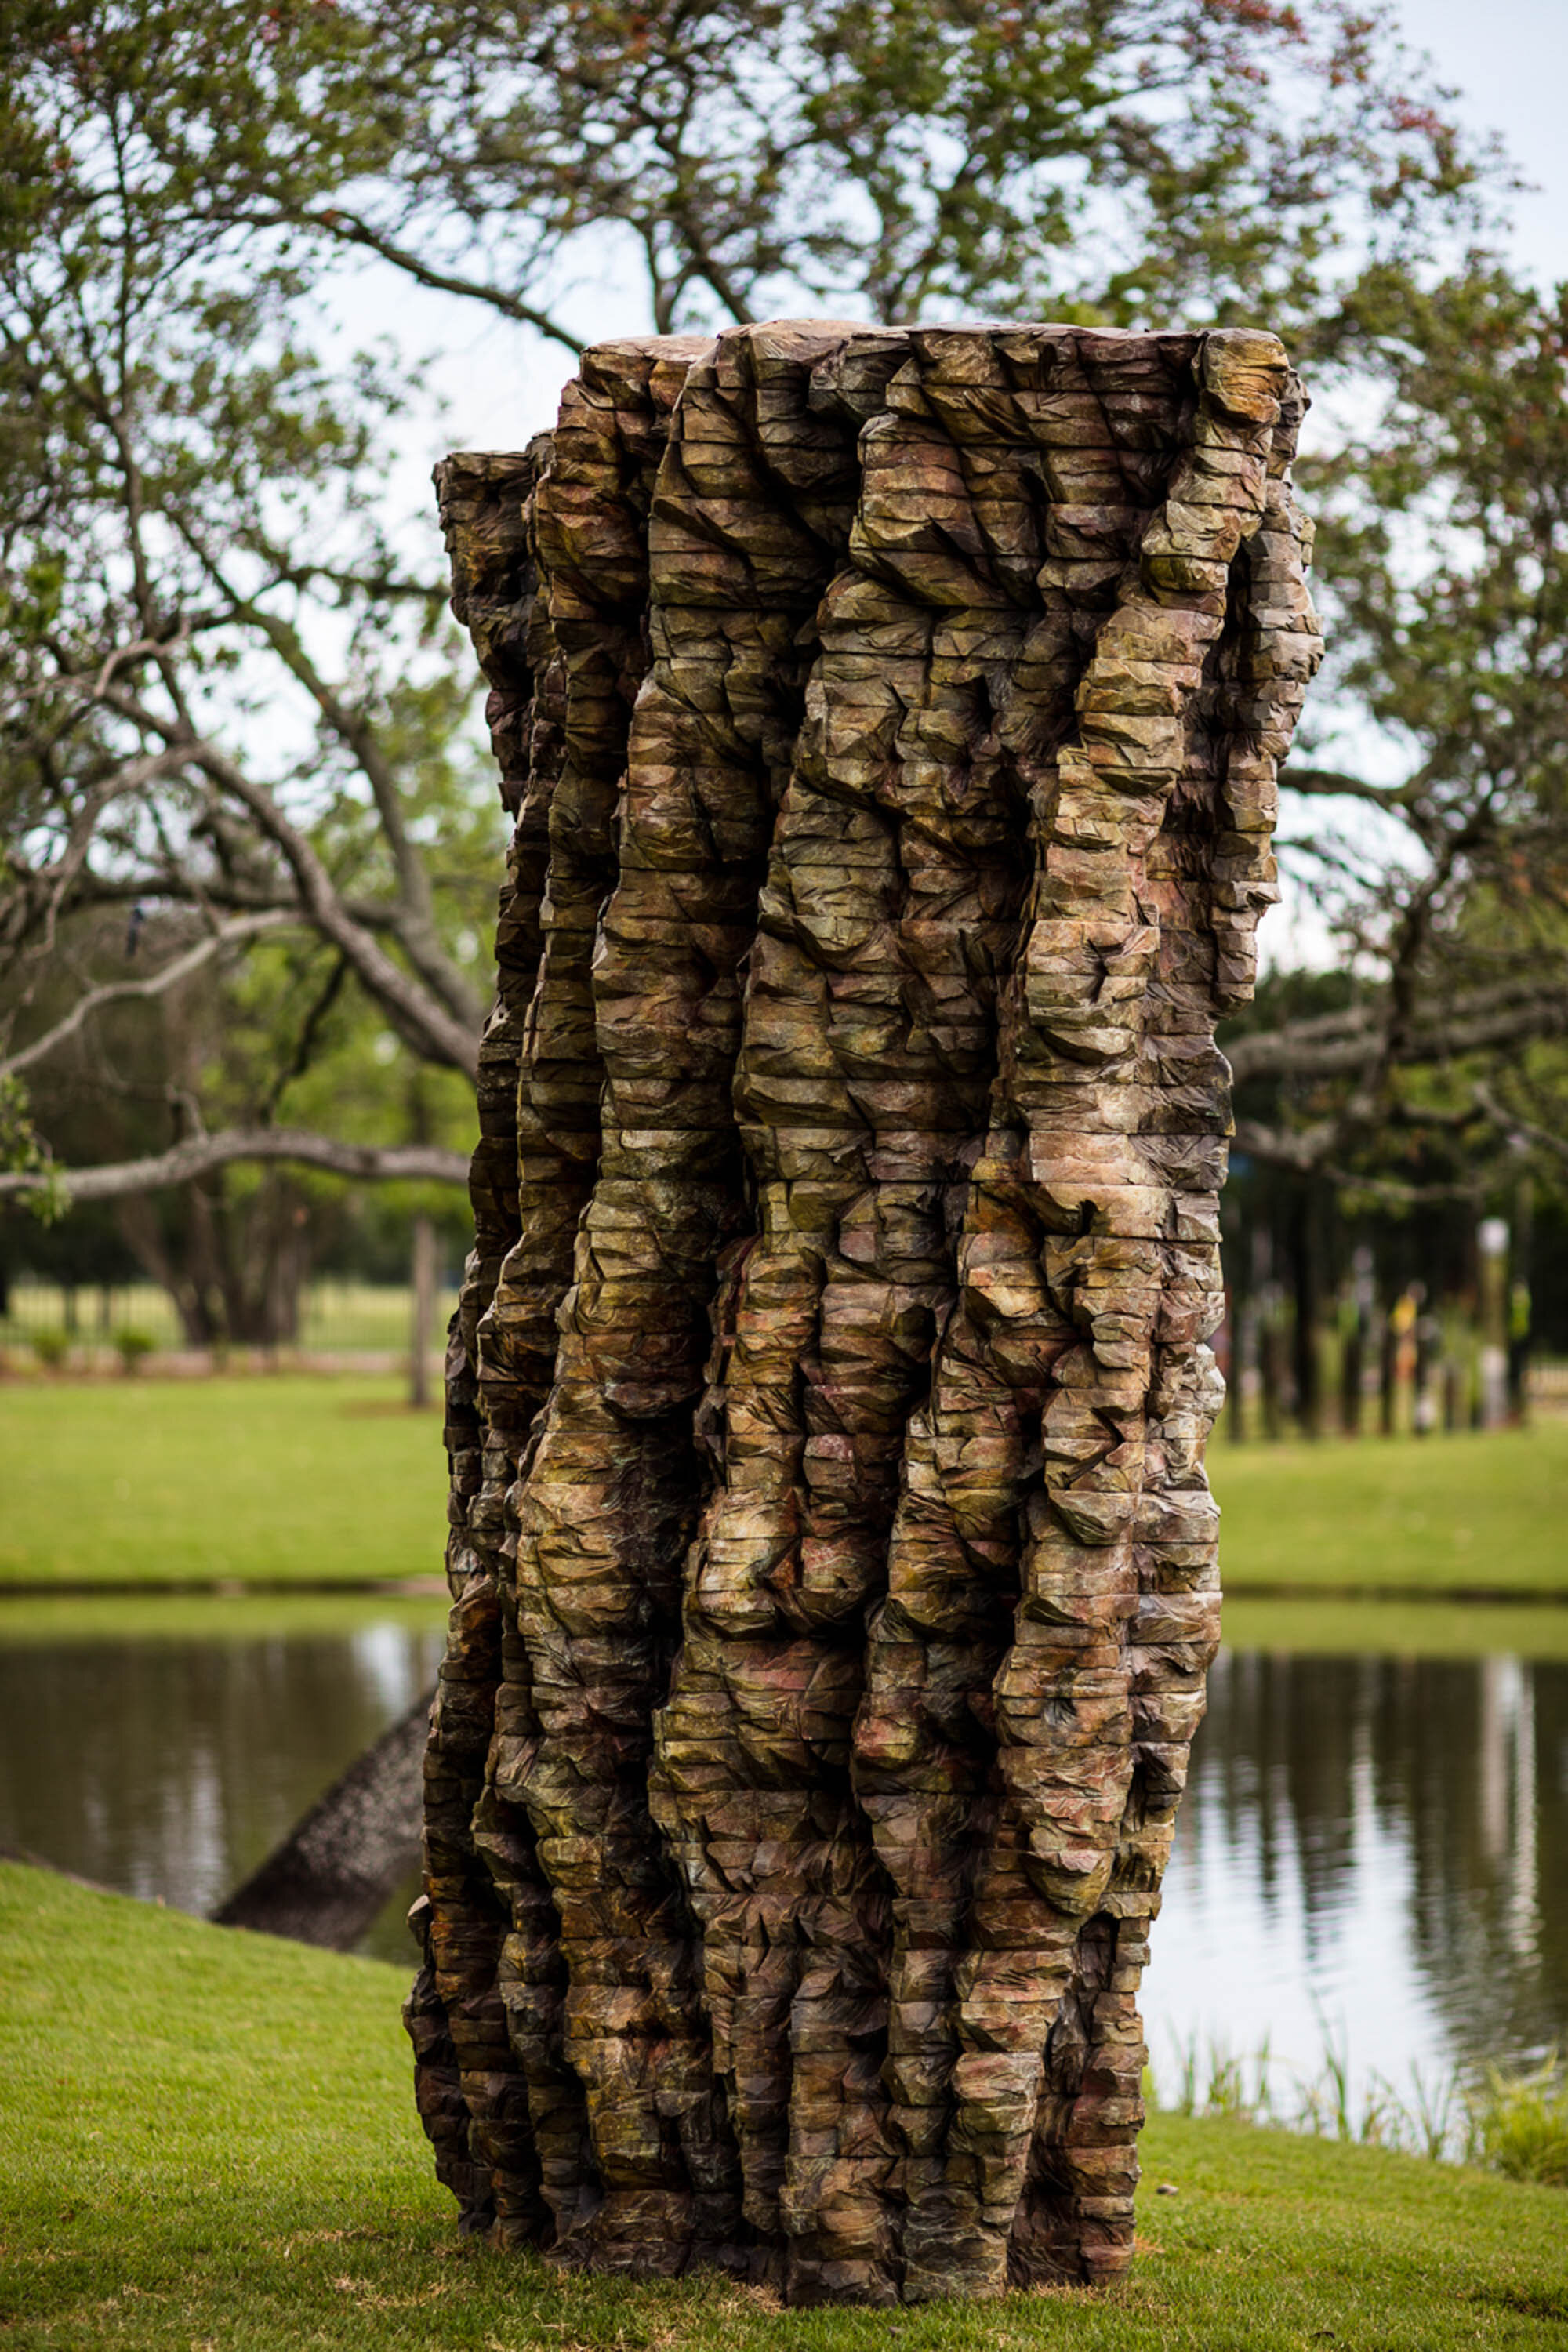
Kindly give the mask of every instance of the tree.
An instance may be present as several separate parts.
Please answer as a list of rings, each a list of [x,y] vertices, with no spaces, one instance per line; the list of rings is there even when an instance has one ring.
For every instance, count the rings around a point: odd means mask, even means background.
[[[409,792],[409,728],[438,757],[456,716],[408,693],[408,665],[434,653],[435,565],[405,561],[376,521],[379,474],[406,384],[324,353],[318,303],[343,256],[367,256],[571,346],[570,279],[586,258],[618,250],[640,271],[656,327],[710,326],[776,307],[849,306],[880,319],[994,308],[1119,324],[1268,316],[1320,368],[1364,362],[1368,271],[1401,287],[1441,239],[1474,219],[1488,158],[1468,152],[1384,16],[1336,2],[1306,14],[1268,0],[1074,0],[1026,9],[965,0],[668,0],[634,10],[586,0],[498,8],[405,0],[374,9],[244,0],[20,0],[0,32],[9,115],[0,202],[0,352],[14,417],[0,460],[0,530],[12,650],[3,685],[10,884],[0,923],[10,975],[14,1074],[26,1077],[109,1005],[158,997],[211,961],[249,958],[278,925],[307,939],[301,1008],[274,1056],[281,1073],[310,1028],[310,991],[363,993],[414,1054],[471,1072],[479,1008]],[[345,1167],[335,1139],[286,1125],[281,1100],[215,1133],[184,1087],[158,1148],[90,1181],[130,1187],[268,1150]],[[138,971],[100,965],[73,992],[59,985],[73,921],[106,905],[147,910]]]
[[[781,310],[844,307],[881,321],[986,310],[1136,325],[1268,314],[1286,335],[1316,334],[1370,259],[1407,263],[1475,184],[1478,167],[1385,12],[1333,1],[1305,12],[1272,0],[1064,0],[1036,7],[968,0],[568,0],[480,6],[465,0],[395,0],[374,10],[279,5],[258,44],[250,9],[165,7],[141,110],[150,136],[203,183],[213,219],[294,231],[366,254],[577,348],[560,304],[575,267],[616,254],[640,274],[656,331],[703,330]]]
[[[377,510],[397,385],[369,362],[330,365],[306,339],[308,276],[240,230],[220,236],[141,134],[107,58],[85,39],[55,37],[13,81],[0,205],[0,386],[8,424],[0,445],[0,780],[6,847],[0,919],[10,1042],[0,1073],[30,1085],[128,1006],[165,1010],[212,982],[231,1022],[273,999],[264,1045],[211,1132],[205,1084],[189,1065],[164,1072],[163,1132],[130,1160],[78,1176],[76,1198],[105,1198],[185,1179],[239,1159],[291,1159],[355,1175],[460,1179],[460,1155],[429,1139],[400,1147],[290,1128],[282,1116],[345,986],[417,1059],[472,1080],[483,1004],[473,975],[499,812],[477,780],[445,654],[437,587],[400,561]],[[25,1166],[0,1179],[14,1192],[40,1181]]]
[[[1291,847],[1344,941],[1343,978],[1332,1007],[1240,1027],[1228,1046],[1243,1096],[1242,1147],[1283,1167],[1326,1173],[1352,1191],[1481,1196],[1530,1159],[1555,1183],[1568,1153],[1564,1056],[1552,1042],[1568,1033],[1568,292],[1544,299],[1493,266],[1477,266],[1425,291],[1392,276],[1371,278],[1357,299],[1389,369],[1390,394],[1371,428],[1303,472],[1314,496],[1339,682],[1352,710],[1371,720],[1405,772],[1390,784],[1309,756],[1294,760],[1285,780],[1323,814]]]

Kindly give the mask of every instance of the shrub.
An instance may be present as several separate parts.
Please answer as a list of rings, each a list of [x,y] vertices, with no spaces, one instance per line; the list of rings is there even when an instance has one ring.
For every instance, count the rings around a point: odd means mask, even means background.
[[[47,1370],[54,1371],[62,1369],[69,1353],[70,1342],[68,1335],[63,1329],[45,1328],[30,1334],[30,1343],[40,1366]]]
[[[1536,2072],[1510,2077],[1495,2068],[1489,2069],[1486,2089],[1474,2102],[1473,2125],[1482,2157],[1490,2167],[1513,2178],[1568,2188],[1568,2077],[1553,2052]]]
[[[139,1328],[127,1327],[117,1329],[113,1336],[113,1344],[119,1355],[123,1372],[128,1376],[135,1373],[142,1359],[153,1350],[155,1343],[151,1335]]]

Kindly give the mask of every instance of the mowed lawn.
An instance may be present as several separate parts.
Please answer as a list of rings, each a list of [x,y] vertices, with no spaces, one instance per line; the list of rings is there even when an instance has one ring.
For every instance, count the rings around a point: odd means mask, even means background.
[[[413,2114],[409,2058],[397,2020],[405,1971],[237,1933],[11,1865],[0,1866],[0,2337],[11,2352],[284,2352],[309,2346],[366,2352],[1310,2352],[1335,2345],[1378,2352],[1561,2347],[1568,2316],[1568,2203],[1562,2191],[1232,2122],[1154,2116],[1144,2137],[1139,2260],[1130,2283],[1100,2294],[1068,2290],[891,2313],[784,2313],[712,2277],[655,2287],[557,2275],[535,2258],[499,2255],[458,2237]]]
[[[1385,1440],[1374,1437],[1234,1445],[1218,1431],[1209,1444],[1208,1473],[1221,1508],[1221,1569],[1226,1591],[1488,1591],[1568,1595],[1568,1419],[1542,1418],[1528,1428]]]
[[[0,1586],[370,1582],[439,1576],[445,1521],[445,1462],[438,1415],[408,1413],[395,1379],[281,1375],[191,1380],[10,1381],[0,1384]],[[1530,1429],[1427,1438],[1232,1445],[1221,1431],[1210,1444],[1211,1478],[1222,1506],[1222,1575],[1227,1591],[1496,1592],[1568,1596],[1568,1420],[1542,1420]]]
[[[441,1576],[447,1469],[439,1414],[407,1412],[395,1379],[261,1375],[205,1380],[9,1381],[0,1385],[0,1588],[20,1584],[331,1583]]]

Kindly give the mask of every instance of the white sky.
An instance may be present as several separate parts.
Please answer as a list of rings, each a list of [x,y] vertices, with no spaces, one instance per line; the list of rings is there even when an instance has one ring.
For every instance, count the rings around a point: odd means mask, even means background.
[[[1441,79],[1459,93],[1461,113],[1474,127],[1500,131],[1510,152],[1536,190],[1516,200],[1516,255],[1538,278],[1548,282],[1568,278],[1568,140],[1563,100],[1568,86],[1568,0],[1405,0],[1401,12],[1408,41],[1430,53]]]

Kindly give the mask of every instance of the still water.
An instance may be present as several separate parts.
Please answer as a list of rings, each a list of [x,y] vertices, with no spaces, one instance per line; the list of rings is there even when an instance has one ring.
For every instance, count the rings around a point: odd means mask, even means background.
[[[1410,2071],[1515,2058],[1568,2042],[1568,1612],[1379,1611],[1318,1603],[1332,1616],[1254,1605],[1231,1611],[1231,1642],[1215,1668],[1144,1991],[1155,2074],[1173,2084],[1178,2048],[1212,2038],[1237,2056],[1268,2045],[1284,2069],[1315,2074],[1326,2044],[1404,2085]],[[0,1602],[0,1840],[127,1892],[205,1912],[246,1874],[343,1766],[433,1679],[443,1633],[438,1605],[371,1601]],[[412,1957],[399,1918],[406,1895],[388,1906],[367,1947],[400,1962]]]
[[[1479,1655],[1309,1654],[1274,1648],[1227,1647],[1215,1664],[1145,1983],[1145,2026],[1157,2080],[1173,2087],[1177,2050],[1199,2040],[1242,2058],[1268,2048],[1287,2087],[1318,2074],[1327,2048],[1346,2060],[1361,2097],[1374,2070],[1405,2097],[1416,2066],[1428,2077],[1568,2048],[1568,1666],[1556,1659],[1497,1651]],[[1354,1637],[1354,1611],[1340,1609],[1345,1635]]]
[[[205,1914],[250,1872],[345,1766],[434,1681],[446,1631],[440,1604],[324,1600],[278,1602],[206,1599],[0,1603],[0,1841],[123,1892]],[[413,1885],[379,1918],[365,1948],[412,1966],[413,1948],[402,1922]]]

